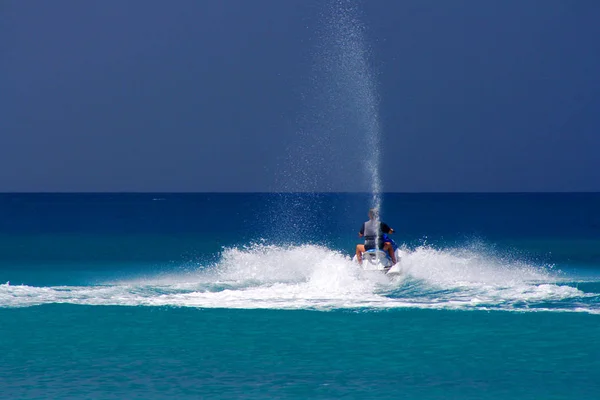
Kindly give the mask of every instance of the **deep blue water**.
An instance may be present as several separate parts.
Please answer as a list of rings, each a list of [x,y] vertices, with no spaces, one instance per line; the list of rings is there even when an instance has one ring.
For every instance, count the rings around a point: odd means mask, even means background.
[[[385,194],[382,218],[397,230],[396,241],[403,244],[402,277],[393,279],[361,269],[350,260],[361,223],[365,220],[370,196],[359,194],[0,194],[0,380],[0,398],[264,398],[565,399],[598,398],[600,379],[600,194]]]

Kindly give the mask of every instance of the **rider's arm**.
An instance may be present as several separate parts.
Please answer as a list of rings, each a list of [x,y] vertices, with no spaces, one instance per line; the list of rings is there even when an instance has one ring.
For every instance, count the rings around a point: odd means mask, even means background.
[[[381,229],[383,233],[390,234],[394,233],[394,229],[393,229],[386,224],[382,222],[381,225]]]

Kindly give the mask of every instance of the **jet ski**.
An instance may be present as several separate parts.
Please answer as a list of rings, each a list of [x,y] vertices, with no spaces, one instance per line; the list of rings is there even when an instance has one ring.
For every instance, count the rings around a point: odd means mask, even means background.
[[[386,236],[385,240],[391,242],[393,246],[397,263],[394,265],[390,256],[387,252],[380,249],[371,249],[362,253],[362,268],[367,271],[379,271],[389,275],[401,274],[400,266],[403,253],[392,239]],[[356,254],[352,259],[357,262]]]

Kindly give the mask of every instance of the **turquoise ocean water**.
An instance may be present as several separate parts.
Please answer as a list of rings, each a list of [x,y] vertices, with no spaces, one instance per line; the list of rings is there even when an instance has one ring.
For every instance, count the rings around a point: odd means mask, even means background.
[[[402,260],[403,276],[392,279],[378,273],[363,271],[350,260],[360,224],[366,219],[369,195],[351,194],[1,194],[0,207],[0,399],[89,398],[100,399],[235,398],[570,399],[600,399],[600,194],[386,194],[383,198],[383,219],[399,232],[394,237],[408,253]]]

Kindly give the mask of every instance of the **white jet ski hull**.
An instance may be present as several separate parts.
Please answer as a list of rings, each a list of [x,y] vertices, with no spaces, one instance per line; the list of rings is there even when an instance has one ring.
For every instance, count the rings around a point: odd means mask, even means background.
[[[395,253],[397,262],[394,266],[390,257],[391,256],[382,250],[373,249],[362,253],[363,259],[362,268],[367,271],[379,271],[390,275],[399,274],[401,273],[400,266],[402,255],[403,255],[401,250],[397,249]],[[357,258],[355,255],[352,259],[357,263]]]

